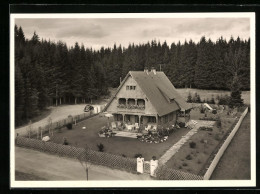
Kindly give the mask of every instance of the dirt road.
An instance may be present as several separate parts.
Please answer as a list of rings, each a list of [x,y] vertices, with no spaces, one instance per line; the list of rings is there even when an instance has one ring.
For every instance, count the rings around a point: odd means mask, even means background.
[[[19,147],[15,147],[15,170],[24,173],[33,175],[48,180],[86,180],[86,174],[84,169],[81,165],[79,161],[72,159],[60,157],[53,155],[48,154],[33,150]],[[149,175],[145,174],[139,175],[130,173],[123,171],[110,169],[102,166],[90,165],[89,170],[89,180],[147,180],[151,179]]]
[[[222,157],[213,173],[211,179],[214,180],[249,180],[250,178],[250,113],[248,113],[244,119],[239,129]]]

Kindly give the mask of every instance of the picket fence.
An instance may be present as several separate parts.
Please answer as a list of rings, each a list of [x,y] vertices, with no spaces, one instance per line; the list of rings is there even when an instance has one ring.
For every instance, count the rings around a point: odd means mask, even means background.
[[[243,113],[235,126],[232,131],[224,142],[214,158],[205,174],[204,175],[203,179],[205,180],[209,180],[212,174],[220,159],[224,153],[226,149],[230,143],[240,126],[242,122],[248,111],[248,109],[247,107]]]
[[[55,154],[62,157],[67,157],[77,159],[80,161],[87,162],[98,165],[101,165],[116,169],[128,171],[134,173],[136,173],[136,168],[137,166],[136,159],[132,158],[129,158],[111,154],[103,152],[99,152],[94,150],[75,147],[67,145],[58,144],[51,142],[45,142],[40,140],[27,138],[25,137],[18,136],[15,140],[16,146],[28,148],[52,154]]]
[[[54,122],[50,122],[43,126],[36,128],[33,127],[33,123],[32,125],[27,127],[27,130],[23,131],[19,133],[16,133],[16,136],[30,137],[33,136],[41,136],[41,134],[47,133],[45,132],[52,133],[54,129],[59,129],[66,126],[67,124],[72,123],[76,124],[77,123],[81,121],[92,117],[97,115],[103,110],[104,106],[98,106],[100,107],[95,107],[95,108],[92,114],[84,113],[77,115],[65,118],[61,120]]]

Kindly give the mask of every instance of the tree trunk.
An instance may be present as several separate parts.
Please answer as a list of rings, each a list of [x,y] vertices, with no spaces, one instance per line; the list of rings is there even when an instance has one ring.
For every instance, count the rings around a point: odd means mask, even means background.
[[[60,106],[61,104],[61,96],[60,98]]]
[[[77,97],[75,97],[75,104],[77,104]]]
[[[56,107],[58,104],[58,100],[56,96]]]

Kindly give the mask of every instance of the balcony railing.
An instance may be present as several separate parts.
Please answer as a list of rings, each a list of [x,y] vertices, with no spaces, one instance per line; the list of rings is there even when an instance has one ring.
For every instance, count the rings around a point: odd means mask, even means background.
[[[116,107],[124,109],[137,109],[144,110],[145,109],[145,105],[128,105],[120,104]]]

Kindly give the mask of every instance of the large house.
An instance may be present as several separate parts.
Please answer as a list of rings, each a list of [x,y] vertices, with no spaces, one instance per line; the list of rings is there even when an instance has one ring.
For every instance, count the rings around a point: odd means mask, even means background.
[[[124,123],[133,124],[137,124],[142,127],[152,123],[155,126],[162,125],[175,124],[177,119],[177,111],[183,111],[191,109],[191,106],[185,102],[185,100],[180,96],[175,88],[167,77],[163,72],[159,72],[152,68],[150,72],[146,69],[143,71],[129,71],[129,72],[121,83],[116,92],[112,97],[103,110],[114,115],[114,121],[119,121]]]

